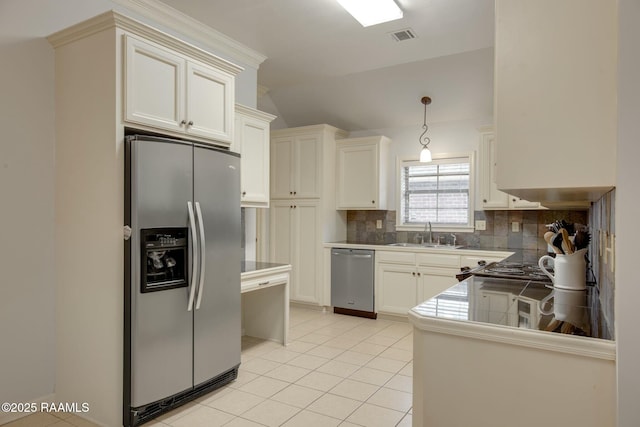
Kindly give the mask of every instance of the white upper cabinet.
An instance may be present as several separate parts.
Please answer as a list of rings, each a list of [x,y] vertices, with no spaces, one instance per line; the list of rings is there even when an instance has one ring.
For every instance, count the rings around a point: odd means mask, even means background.
[[[480,132],[480,163],[479,167],[480,181],[480,197],[483,210],[505,210],[512,209],[516,210],[533,209],[547,209],[538,202],[531,202],[498,190],[496,183],[496,176],[498,167],[497,160],[497,144],[493,131],[485,130]]]
[[[586,1],[582,0],[496,0],[495,39],[495,86],[494,111],[496,138],[499,145],[498,155],[497,188],[526,199],[539,201],[547,207],[553,206],[547,202],[563,202],[596,200],[615,185],[616,168],[617,112],[617,6],[615,0]]]
[[[311,133],[304,135],[295,135],[272,138],[272,153],[271,157],[272,167],[272,198],[319,198],[321,189],[322,147],[322,133]]]
[[[232,143],[233,135],[234,99],[234,75],[226,71],[193,59],[159,44],[130,35],[126,35],[124,113],[124,120],[128,122],[155,130],[168,131],[174,134],[227,144]]]
[[[241,207],[269,207],[270,156],[270,122],[276,117],[274,116],[236,103],[236,109],[234,139],[231,150],[241,154]]]
[[[336,141],[336,171],[337,175],[336,188],[336,209],[343,210],[382,210],[387,209],[387,198],[386,189],[388,176],[387,171],[388,151],[391,140],[383,136],[372,136],[374,137],[350,138]]]

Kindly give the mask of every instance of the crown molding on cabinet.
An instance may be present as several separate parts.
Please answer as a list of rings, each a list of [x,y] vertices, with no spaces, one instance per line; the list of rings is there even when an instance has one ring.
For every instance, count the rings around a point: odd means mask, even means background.
[[[269,122],[273,121],[277,116],[240,104],[236,103],[235,106],[235,111],[245,115],[259,120],[263,120]]]
[[[343,130],[327,124],[322,124],[318,125],[314,125],[304,126],[292,128],[272,130],[271,133],[271,137],[276,137],[284,135],[286,136],[295,135],[299,135],[316,132],[327,132],[335,136],[336,139],[346,138],[349,132]]]
[[[112,10],[50,35],[47,39],[52,46],[56,48],[107,29],[116,27],[152,40],[176,51],[235,75],[241,72],[243,68],[197,47],[182,41],[173,36]]]
[[[201,43],[206,46],[229,55],[233,58],[257,69],[267,57],[260,53],[242,44],[220,32],[185,14],[157,0],[111,0],[114,2],[153,21],[172,29]]]

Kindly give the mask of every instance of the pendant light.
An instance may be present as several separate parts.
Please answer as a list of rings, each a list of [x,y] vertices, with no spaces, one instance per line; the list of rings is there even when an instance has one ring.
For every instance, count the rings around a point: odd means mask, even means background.
[[[426,96],[421,98],[421,102],[424,106],[424,120],[422,128],[424,129],[423,133],[419,136],[419,142],[422,146],[422,149],[420,153],[420,162],[427,163],[432,161],[432,156],[428,146],[430,142],[430,138],[424,135],[428,132],[428,126],[426,122],[426,106],[431,103],[431,98]]]

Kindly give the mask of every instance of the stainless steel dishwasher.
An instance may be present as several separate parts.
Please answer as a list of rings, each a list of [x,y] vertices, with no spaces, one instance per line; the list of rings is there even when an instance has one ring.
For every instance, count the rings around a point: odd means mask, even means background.
[[[331,254],[331,303],[336,313],[372,318],[376,318],[374,299],[374,250],[339,248],[333,248]]]

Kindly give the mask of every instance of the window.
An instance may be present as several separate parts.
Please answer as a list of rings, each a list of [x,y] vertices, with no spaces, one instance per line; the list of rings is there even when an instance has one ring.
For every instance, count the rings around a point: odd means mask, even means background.
[[[472,227],[471,222],[473,213],[472,180],[473,175],[471,155],[440,157],[427,164],[412,160],[399,161],[399,219],[397,228],[407,230],[422,229],[427,222],[431,222],[433,226],[443,229],[458,229]]]

